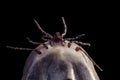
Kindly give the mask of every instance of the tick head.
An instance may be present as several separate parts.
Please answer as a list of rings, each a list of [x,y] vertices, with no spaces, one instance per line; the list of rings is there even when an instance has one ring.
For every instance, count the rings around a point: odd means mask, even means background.
[[[54,42],[57,42],[55,43],[62,41],[62,35],[61,37],[60,32],[57,32],[55,33],[53,38]]]

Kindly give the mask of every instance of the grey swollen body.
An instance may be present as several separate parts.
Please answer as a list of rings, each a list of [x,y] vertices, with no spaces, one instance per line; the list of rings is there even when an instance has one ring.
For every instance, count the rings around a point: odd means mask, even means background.
[[[38,50],[42,52],[41,54],[37,54],[39,53],[33,50],[29,57],[28,58],[26,62],[26,63],[23,74],[22,80],[99,80],[99,79],[95,71],[92,63],[86,55],[81,52],[80,54],[77,52],[75,52],[71,49],[70,51],[69,48],[58,46],[57,46],[54,48],[49,47],[48,49],[44,48],[40,46],[40,47],[36,48],[41,50]],[[87,60],[87,64],[86,62]]]

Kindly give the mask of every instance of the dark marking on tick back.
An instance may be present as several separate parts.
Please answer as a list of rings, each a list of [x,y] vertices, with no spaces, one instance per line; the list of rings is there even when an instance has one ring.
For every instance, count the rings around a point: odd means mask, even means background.
[[[75,50],[78,51],[82,49],[80,47],[76,47]]]
[[[73,80],[71,79],[65,79],[68,80]]]
[[[47,50],[48,48],[48,46],[47,45],[43,43],[43,45]]]
[[[42,54],[40,50],[39,52],[37,49],[33,50],[39,54]]]
[[[71,47],[71,43],[68,43],[68,47],[70,48]]]

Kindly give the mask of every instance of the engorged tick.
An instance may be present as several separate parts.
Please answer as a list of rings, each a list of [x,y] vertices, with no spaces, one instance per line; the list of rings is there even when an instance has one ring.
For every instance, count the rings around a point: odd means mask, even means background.
[[[67,30],[67,28],[63,17],[62,16],[63,25],[64,23],[64,28],[65,28],[63,33],[61,35],[60,32],[56,32],[53,36],[43,30],[35,19],[34,20],[37,25],[37,26],[41,31],[44,34],[42,38],[44,42],[41,44],[38,42],[34,42],[28,38],[29,42],[33,44],[38,45],[35,49],[23,48],[14,47],[8,46],[8,48],[23,50],[32,50],[32,51],[26,61],[23,72],[22,80],[100,80],[98,76],[96,71],[95,70],[94,65],[97,66],[102,72],[102,70],[93,60],[82,47],[77,44],[86,45],[90,45],[87,43],[85,43],[78,41],[75,40],[79,38],[84,35],[79,35],[74,38],[64,38],[66,34]],[[38,55],[39,54],[41,55]]]

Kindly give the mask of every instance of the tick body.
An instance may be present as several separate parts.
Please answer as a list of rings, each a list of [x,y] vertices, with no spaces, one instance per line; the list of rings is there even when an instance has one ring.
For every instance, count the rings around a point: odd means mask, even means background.
[[[90,58],[86,54],[86,52],[82,47],[75,43],[66,39],[63,39],[66,33],[66,31],[65,29],[64,32],[61,36],[59,32],[56,32],[54,36],[52,36],[41,29],[41,28],[36,21],[35,21],[41,31],[48,37],[49,37],[49,40],[44,43],[41,44],[31,52],[25,64],[24,70],[23,73],[22,80],[99,80],[99,78],[94,68],[94,65]],[[66,29],[66,25],[63,17],[62,17],[65,28]]]

